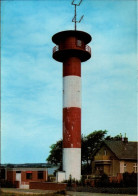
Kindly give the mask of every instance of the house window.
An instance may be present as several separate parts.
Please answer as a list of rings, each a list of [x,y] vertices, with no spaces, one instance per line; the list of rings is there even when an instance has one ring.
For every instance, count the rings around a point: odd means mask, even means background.
[[[124,164],[124,172],[126,172],[126,168],[127,164],[125,162]]]
[[[103,170],[103,167],[98,166],[97,165],[96,170],[101,171]]]
[[[38,179],[43,179],[43,171],[38,171]]]
[[[133,165],[133,169],[134,173],[137,173],[137,163],[134,163]]]
[[[104,154],[106,157],[107,153],[107,150],[104,150]]]
[[[28,173],[26,173],[26,179],[32,179],[32,172]]]
[[[77,46],[81,47],[82,45],[82,41],[81,40],[77,40]]]

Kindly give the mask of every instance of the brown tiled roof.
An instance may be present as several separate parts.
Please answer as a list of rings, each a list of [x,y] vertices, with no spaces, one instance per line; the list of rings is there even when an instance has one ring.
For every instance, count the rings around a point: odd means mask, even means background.
[[[128,142],[126,143],[122,141],[104,141],[105,145],[115,154],[118,159],[126,159],[137,160],[137,152],[138,142]]]

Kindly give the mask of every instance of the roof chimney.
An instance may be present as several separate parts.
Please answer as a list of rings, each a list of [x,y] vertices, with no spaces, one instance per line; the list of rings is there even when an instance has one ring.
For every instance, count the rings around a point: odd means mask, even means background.
[[[122,134],[120,132],[120,136],[119,140],[123,141],[122,140]]]
[[[128,137],[127,139],[126,134],[125,132],[124,143],[128,143]]]

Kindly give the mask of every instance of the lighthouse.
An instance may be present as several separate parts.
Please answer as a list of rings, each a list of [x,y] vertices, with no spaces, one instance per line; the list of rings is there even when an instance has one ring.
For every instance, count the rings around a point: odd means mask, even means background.
[[[74,18],[75,26],[75,30],[71,30],[63,31],[57,33],[53,35],[52,40],[56,45],[53,49],[53,57],[57,62],[62,62],[63,66],[63,126],[62,124],[63,130],[63,171],[65,175],[64,179],[67,180],[71,177],[77,179],[75,180],[80,180],[81,176],[81,62],[84,62],[91,58],[91,48],[87,44],[92,40],[91,36],[87,32],[81,31],[76,30],[76,6],[81,4],[76,4],[72,3],[75,7],[75,14]]]

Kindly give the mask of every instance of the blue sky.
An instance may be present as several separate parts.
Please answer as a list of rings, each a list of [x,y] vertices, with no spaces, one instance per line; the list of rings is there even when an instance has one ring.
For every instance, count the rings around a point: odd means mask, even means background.
[[[1,34],[2,36],[1,43],[1,111],[2,163],[22,163],[45,162],[50,150],[49,146],[62,138],[62,64],[52,59],[52,49],[54,45],[51,40],[52,35],[60,31],[73,29],[74,25],[71,21],[74,14],[74,8],[71,4],[71,0],[49,0],[41,1],[37,0],[33,1],[1,1]],[[77,28],[79,30],[85,31],[92,35],[93,40],[90,44],[92,51],[92,58],[88,61],[82,64],[82,133],[86,135],[95,130],[108,130],[108,135],[114,136],[121,133],[126,134],[131,141],[137,140],[137,113],[136,109],[137,99],[136,95],[137,91],[136,82],[137,82],[136,51],[137,34],[136,29],[137,20],[136,0],[83,0],[82,4],[77,9],[78,20],[84,13],[84,18]]]

